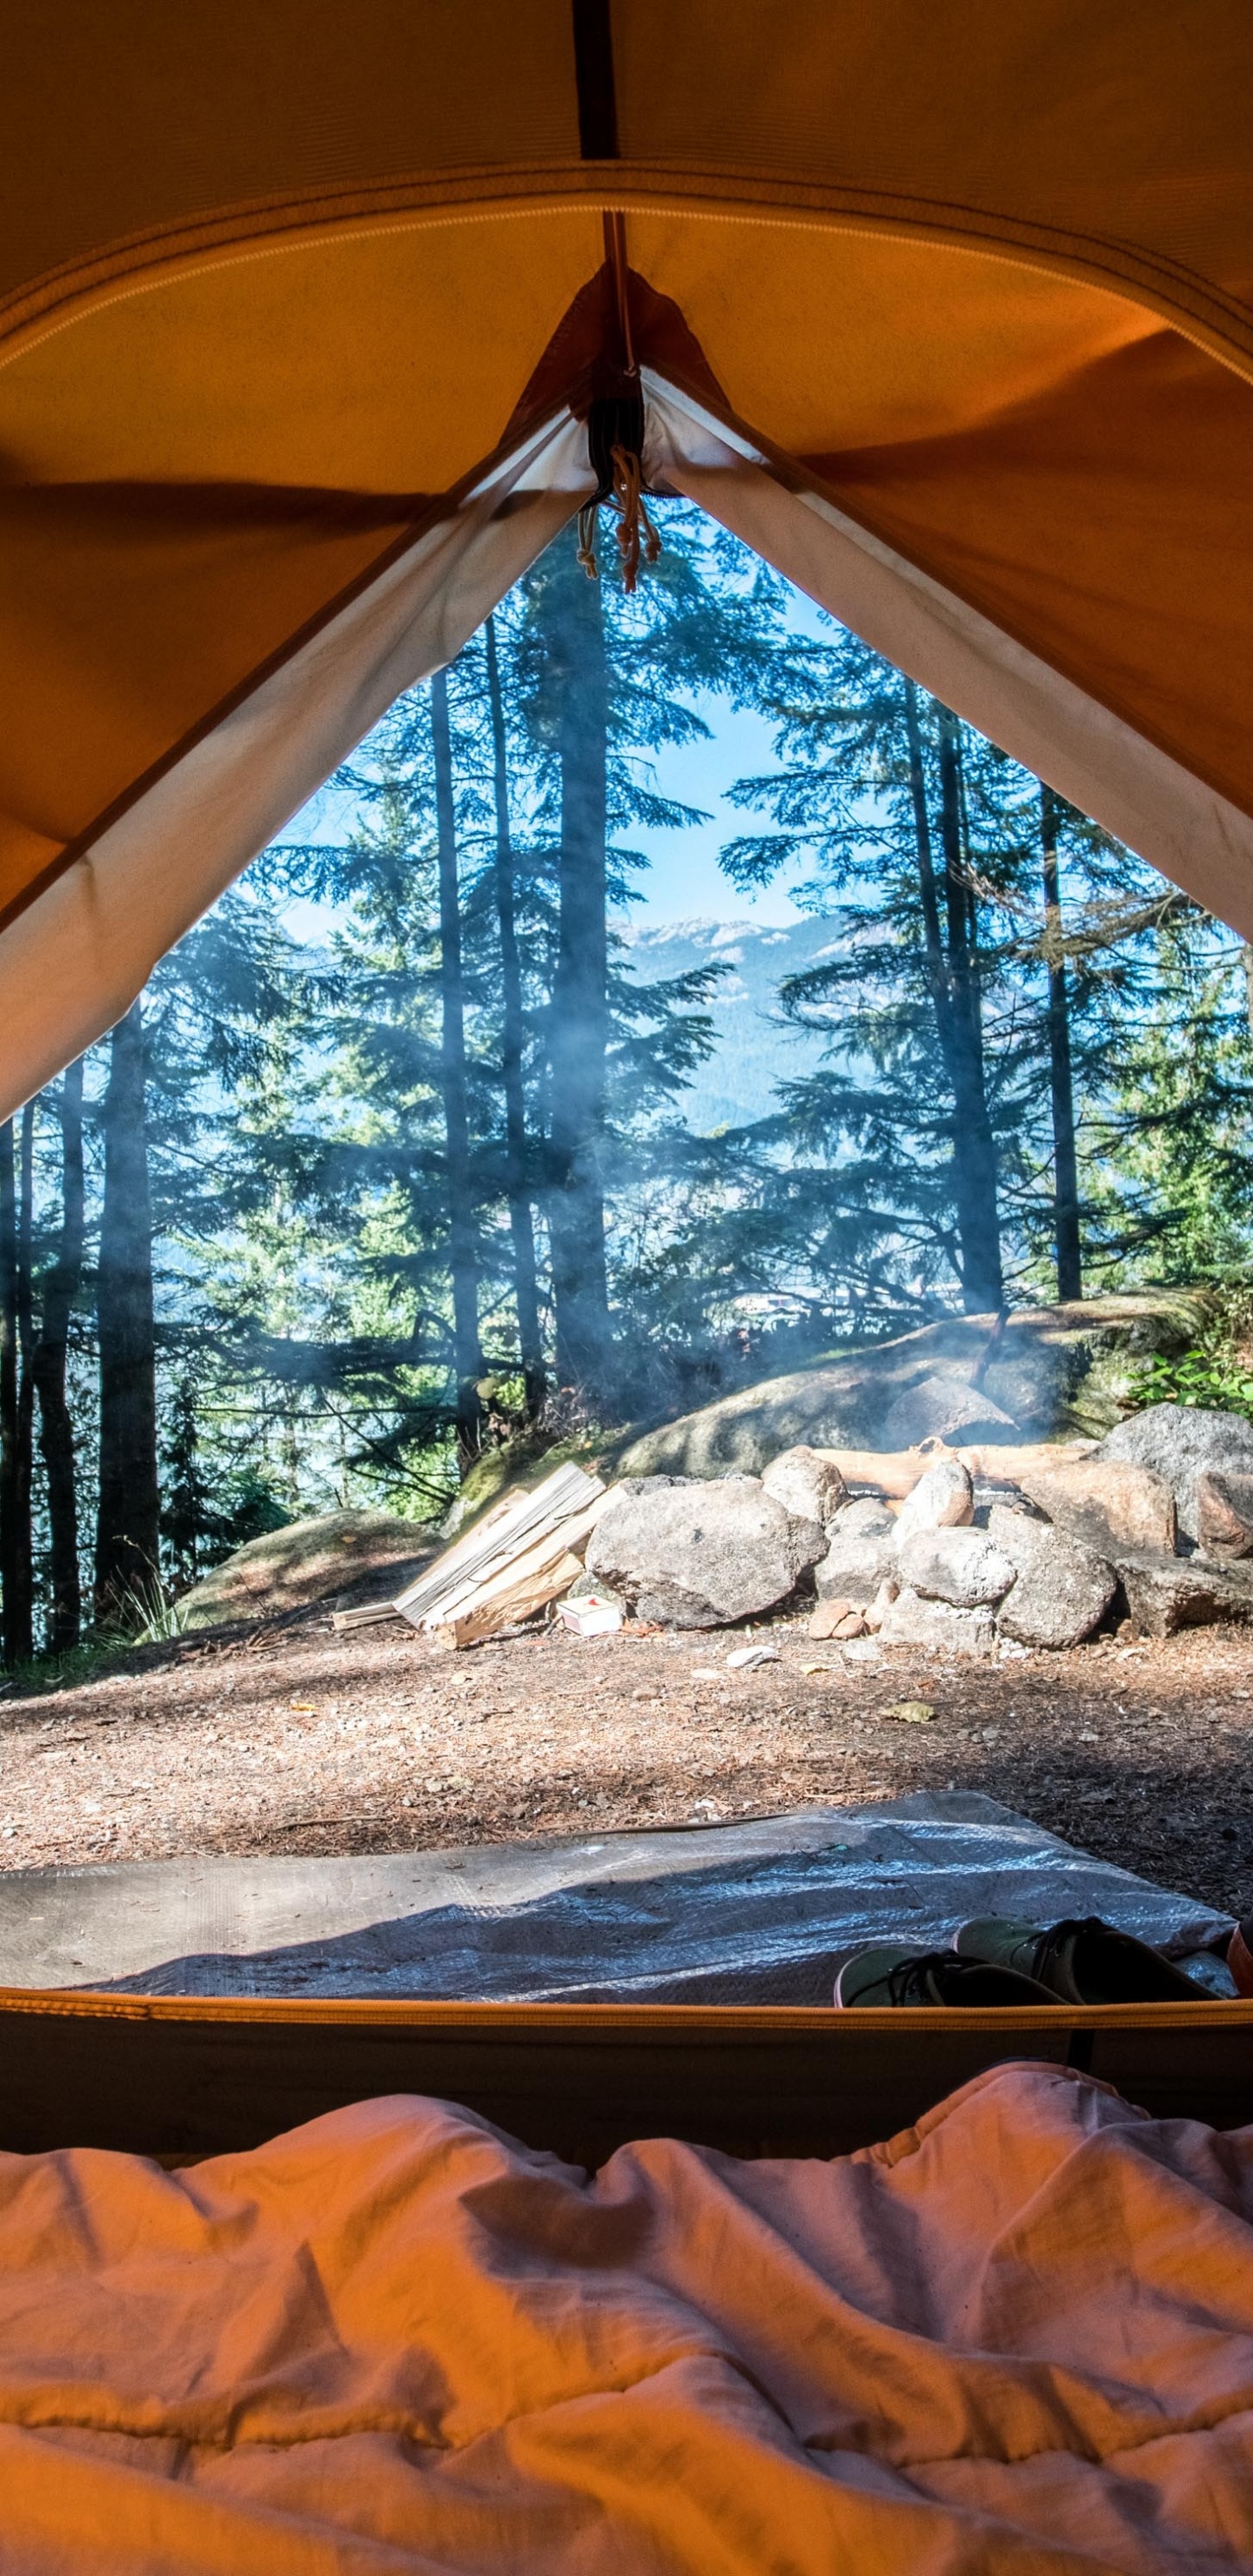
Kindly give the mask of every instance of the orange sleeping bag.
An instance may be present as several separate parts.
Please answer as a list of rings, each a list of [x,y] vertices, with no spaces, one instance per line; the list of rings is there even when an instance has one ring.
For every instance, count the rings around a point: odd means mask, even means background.
[[[332,2113],[261,2148],[170,2174],[143,2159],[95,2150],[0,2158],[0,2570],[36,2576],[547,2576],[935,2576],[1253,2569],[1253,2135],[1148,2119],[1088,2077],[1017,2063],[982,2074],[889,2144],[833,2161],[747,2162],[663,2140],[621,2149],[593,2180],[445,2103],[402,2095]]]

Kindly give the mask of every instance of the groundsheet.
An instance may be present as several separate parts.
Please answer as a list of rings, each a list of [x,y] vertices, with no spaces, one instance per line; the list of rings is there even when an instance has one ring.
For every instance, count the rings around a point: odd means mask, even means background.
[[[1227,1926],[1190,1900],[1086,1854],[981,1793],[915,1794],[865,1807],[815,1807],[754,1823],[365,1857],[189,1860],[14,1872],[0,1880],[0,1985],[210,1995],[280,1995],[516,2001],[829,2002],[838,1960],[863,1942],[897,1936],[921,1946],[945,1942],[964,1918],[1003,1913],[1043,1923],[1094,1913],[1182,1957],[1197,1952]],[[1206,1980],[1227,1991],[1225,1972],[1208,1962]]]

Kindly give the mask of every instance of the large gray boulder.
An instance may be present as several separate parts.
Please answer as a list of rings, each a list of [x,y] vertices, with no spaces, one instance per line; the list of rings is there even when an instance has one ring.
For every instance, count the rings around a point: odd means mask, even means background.
[[[1189,1627],[1230,1620],[1243,1622],[1253,1615],[1253,1574],[1244,1566],[1223,1567],[1199,1557],[1187,1559],[1121,1552],[1116,1560],[1133,1626],[1141,1636],[1163,1637]]]
[[[949,1654],[989,1656],[996,1652],[996,1634],[991,1610],[986,1607],[963,1609],[942,1600],[927,1598],[905,1586],[887,1610],[878,1636],[884,1646],[907,1646]]]
[[[928,1598],[941,1600],[967,1610],[999,1602],[1015,1581],[1015,1566],[985,1531],[967,1527],[943,1526],[918,1532],[898,1550],[898,1570],[901,1584]]]
[[[894,1400],[884,1417],[881,1435],[882,1445],[891,1451],[917,1447],[930,1438],[940,1438],[957,1445],[1018,1437],[1015,1419],[983,1392],[951,1374],[938,1373],[924,1377]]]
[[[872,1604],[885,1581],[895,1575],[895,1522],[892,1515],[875,1498],[863,1497],[844,1506],[835,1516],[829,1530],[829,1547],[814,1571],[819,1600],[842,1598],[859,1605]]]
[[[1174,1496],[1180,1529],[1194,1541],[1200,1536],[1196,1481],[1200,1472],[1253,1472],[1253,1425],[1245,1416],[1227,1411],[1165,1403],[1147,1408],[1115,1427],[1102,1442],[1096,1457],[1140,1466],[1163,1478]]]
[[[847,1487],[835,1461],[807,1445],[799,1443],[786,1450],[766,1466],[762,1474],[763,1487],[795,1517],[815,1520],[827,1527],[850,1498]]]
[[[1046,1524],[1008,1506],[994,1505],[989,1513],[988,1536],[1016,1569],[1016,1580],[998,1609],[999,1632],[1024,1645],[1057,1651],[1078,1645],[1094,1631],[1112,1602],[1118,1584],[1115,1569],[1099,1553]]]
[[[587,1545],[586,1569],[634,1603],[640,1618],[691,1629],[731,1624],[760,1614],[787,1598],[826,1549],[826,1534],[817,1522],[795,1518],[754,1477],[731,1477],[715,1481],[657,1477],[625,1480],[615,1490]]]

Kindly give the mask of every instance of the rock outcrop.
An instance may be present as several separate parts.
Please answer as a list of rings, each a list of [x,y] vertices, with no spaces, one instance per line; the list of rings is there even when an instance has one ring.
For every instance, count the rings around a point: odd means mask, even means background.
[[[1007,1441],[1083,1435],[1099,1437],[1117,1423],[1133,1392],[1135,1371],[1149,1355],[1178,1355],[1203,1331],[1208,1308],[1201,1292],[1182,1291],[1087,1300],[997,1317],[952,1317],[886,1343],[841,1353],[802,1370],[760,1381],[633,1439],[616,1458],[625,1475],[668,1473],[714,1477],[733,1471],[758,1473],[783,1450],[802,1443],[819,1449],[898,1446],[884,1431],[893,1407],[930,1381],[940,1380],[941,1414],[961,1386],[983,1407],[980,1419]],[[922,1410],[898,1420],[929,1419],[934,1394],[919,1399]],[[910,1428],[910,1440],[928,1435]]]
[[[182,1625],[191,1631],[245,1618],[268,1617],[325,1599],[330,1607],[349,1594],[361,1600],[370,1588],[365,1578],[387,1574],[394,1581],[374,1588],[400,1589],[408,1569],[414,1572],[431,1552],[429,1534],[417,1525],[379,1512],[349,1510],[297,1520],[244,1545],[183,1596],[179,1609]]]

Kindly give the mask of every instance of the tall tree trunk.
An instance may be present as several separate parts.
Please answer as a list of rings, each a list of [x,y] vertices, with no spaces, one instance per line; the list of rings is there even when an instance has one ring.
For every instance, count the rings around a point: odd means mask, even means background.
[[[104,1182],[97,1289],[100,1383],[99,1494],[95,1557],[95,1613],[99,1624],[115,1623],[125,1615],[130,1592],[149,1598],[159,1578],[159,1519],[151,1205],[148,1157],[142,1003],[138,1000],[113,1031],[109,1079],[103,1100]]]
[[[506,1188],[512,1241],[520,1352],[527,1417],[534,1421],[543,1405],[545,1383],[532,1207],[528,1187],[528,1153],[523,1072],[524,1024],[521,974],[515,919],[513,854],[509,818],[506,731],[494,621],[489,615],[485,629],[490,720],[492,729],[495,826],[495,889],[502,964],[502,1066],[506,1128]]]
[[[16,1155],[12,1119],[0,1126],[0,1567],[4,1661],[10,1667],[28,1661],[33,1653],[33,1591],[31,1525],[30,1271],[30,1171],[33,1143],[33,1110],[23,1112],[20,1166]]]
[[[33,1562],[32,1517],[34,1398],[34,1342],[32,1264],[33,1254],[34,1145],[35,1102],[26,1102],[21,1117],[18,1183],[17,1306],[19,1369],[17,1429],[18,1487],[16,1499],[21,1552],[23,1645],[25,1655],[33,1654]]]
[[[32,1375],[39,1402],[40,1446],[46,1473],[49,1517],[51,1595],[46,1642],[52,1652],[64,1652],[78,1644],[81,1626],[78,1512],[74,1432],[67,1394],[68,1332],[81,1281],[84,1239],[83,1064],[80,1058],[64,1075],[59,1103],[62,1138],[62,1221],[56,1261],[44,1282],[40,1333],[32,1356]]]
[[[939,754],[948,987],[951,1013],[951,1076],[955,1108],[954,1157],[958,1235],[961,1249],[963,1305],[969,1314],[1000,1310],[1004,1295],[1000,1249],[995,1145],[987,1103],[978,966],[971,934],[972,913],[964,863],[958,720],[948,709],[939,709]]]
[[[951,1086],[954,1082],[954,1057],[951,1001],[933,855],[916,684],[906,678],[904,686],[910,791],[914,822],[924,929],[924,950],[928,984],[935,1013],[941,1055]]]
[[[1054,1160],[1054,1224],[1058,1299],[1076,1300],[1082,1297],[1082,1264],[1072,1063],[1070,1041],[1068,983],[1065,963],[1057,848],[1058,806],[1053,790],[1040,784],[1041,840],[1048,998],[1048,1024]]]
[[[477,1384],[483,1372],[478,1315],[478,1265],[470,1159],[470,1137],[466,1069],[459,881],[446,671],[440,671],[431,680],[431,708],[434,755],[441,936],[440,980],[442,1011],[441,1074],[445,1124],[456,1383],[456,1429],[460,1462],[463,1474],[478,1453],[482,1410]]]
[[[552,1273],[556,1320],[556,1367],[559,1383],[601,1391],[608,1386],[613,1359],[605,1246],[603,1159],[608,1033],[606,874],[608,679],[600,583],[583,579],[571,560],[567,576],[551,597],[550,653],[555,681],[561,786],[560,923],[550,1016]]]

